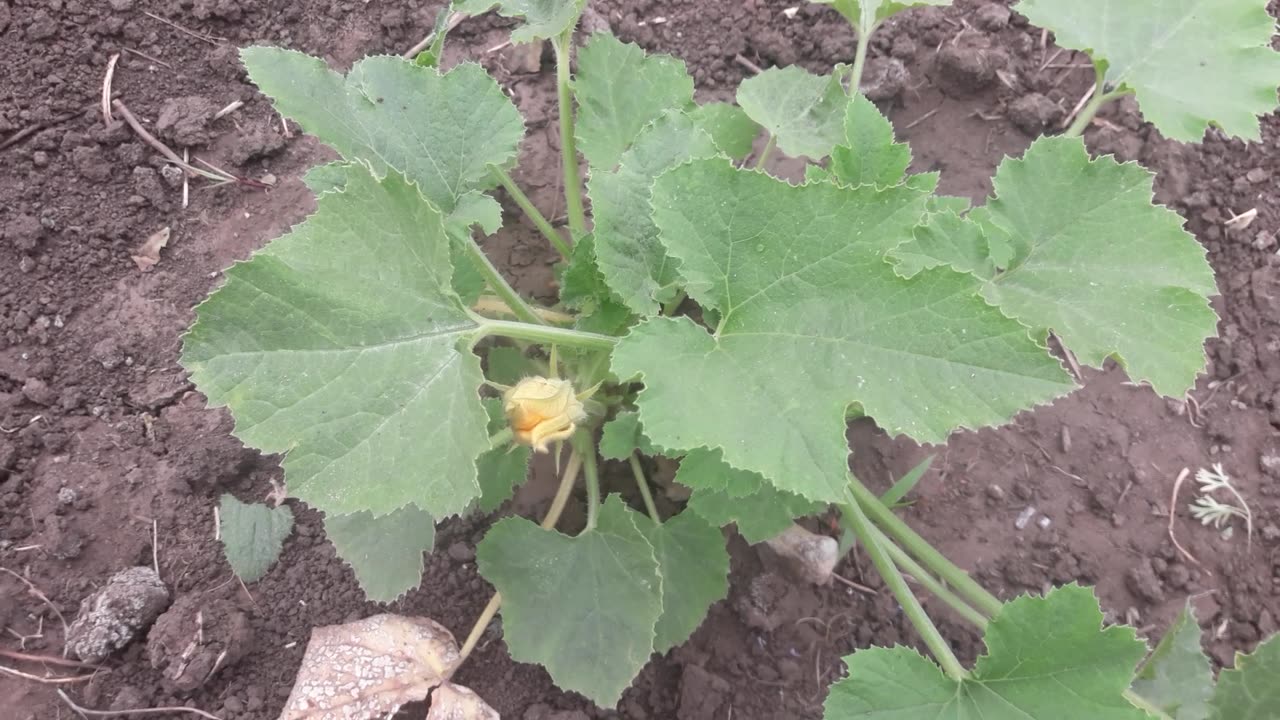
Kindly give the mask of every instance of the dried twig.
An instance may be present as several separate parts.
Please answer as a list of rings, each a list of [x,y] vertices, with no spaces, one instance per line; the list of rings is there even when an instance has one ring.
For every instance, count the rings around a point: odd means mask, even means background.
[[[220,44],[216,40],[208,36],[203,35],[188,29],[172,21],[157,15],[148,11],[143,11],[144,14],[173,28],[196,39],[216,47]]]
[[[116,66],[120,57],[120,53],[118,52],[111,55],[108,61],[103,82],[101,98],[101,110],[105,126],[109,126],[114,120],[111,110],[111,105],[112,85]]]
[[[748,70],[757,75],[764,72],[762,68],[752,62],[744,56],[740,54],[735,54],[734,61]]]
[[[0,664],[0,672],[15,677],[45,684],[64,684],[89,681],[93,676],[91,675],[84,675],[64,677],[43,677],[27,673]]]
[[[861,593],[872,596],[880,596],[877,591],[867,586],[848,579],[836,573],[832,573],[831,577],[841,583]]]
[[[930,119],[940,111],[940,107],[929,111],[907,125],[902,130],[909,130],[922,123]]]
[[[30,662],[37,662],[69,667],[93,669],[101,669],[101,666],[93,664],[57,657],[32,654],[0,648],[0,656],[6,657],[17,660],[22,660]]]
[[[76,712],[82,716],[95,716],[104,717],[109,716],[158,714],[180,712],[192,713],[211,720],[222,720],[219,717],[195,708],[184,706],[171,706],[152,708],[117,710],[94,710],[82,707],[74,702],[63,692],[59,690],[58,694],[62,700]]]
[[[435,41],[435,30],[403,53],[402,57],[408,59],[412,59]],[[459,24],[469,16],[465,14],[456,12],[451,14],[446,24],[445,33],[450,32]]]
[[[158,521],[154,519],[152,520],[153,528],[153,565],[157,578],[160,578],[160,571],[158,561]]]
[[[50,601],[48,597],[26,578],[19,574],[5,567],[0,567],[0,571],[7,573],[26,585],[30,593],[42,601],[45,605],[51,609],[62,625],[65,637],[68,631],[68,624],[59,609]]]
[[[201,169],[183,160],[172,150],[146,130],[123,102],[117,99],[112,104],[114,108],[125,120],[139,137],[161,153],[167,159],[174,164],[190,173],[196,174],[221,184],[230,183],[236,183],[260,189],[265,189],[269,186],[255,180],[237,176],[222,170],[198,158],[194,160],[211,168],[216,172]]]
[[[158,58],[138,50],[128,47],[122,47],[123,51],[136,55],[164,67],[173,70],[172,65]]]
[[[1176,537],[1175,530],[1177,499],[1181,485],[1190,474],[1189,468],[1183,468],[1177,477],[1173,487],[1169,511],[1168,534],[1175,547],[1181,555],[1194,564],[1203,568],[1202,564],[1198,559],[1182,546]]]
[[[244,106],[244,102],[240,100],[234,100],[226,106],[221,109],[213,115],[212,120],[216,121],[237,110]]]

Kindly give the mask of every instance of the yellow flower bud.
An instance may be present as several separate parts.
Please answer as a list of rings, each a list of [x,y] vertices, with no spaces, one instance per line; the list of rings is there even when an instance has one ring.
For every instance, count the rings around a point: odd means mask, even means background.
[[[549,443],[566,439],[576,430],[576,424],[586,418],[584,406],[577,396],[570,381],[562,379],[535,377],[528,377],[523,379],[504,393],[504,410],[516,442],[532,447],[537,452],[547,452]]]

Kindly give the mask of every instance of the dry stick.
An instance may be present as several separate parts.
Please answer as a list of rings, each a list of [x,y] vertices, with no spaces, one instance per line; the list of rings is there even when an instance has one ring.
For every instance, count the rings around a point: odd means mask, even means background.
[[[216,47],[220,44],[210,37],[197,33],[182,26],[172,21],[157,15],[148,11],[143,11],[144,14],[196,39]]]
[[[879,592],[870,587],[856,582],[846,578],[836,573],[832,573],[831,577],[841,583],[858,592],[875,597],[880,596]]]
[[[122,50],[138,56],[172,70],[174,66],[160,59],[138,50],[127,47],[123,47]]]
[[[430,45],[435,40],[435,32],[434,30],[423,39],[403,53],[401,57],[408,59],[412,59]],[[449,18],[446,24],[445,33],[449,32],[469,16],[463,13],[455,12]]]
[[[56,693],[76,712],[82,716],[98,716],[102,717],[124,715],[142,715],[179,712],[185,712],[195,714],[210,720],[223,720],[217,716],[194,708],[183,706],[170,706],[154,708],[121,710],[92,710],[78,705],[60,690]]]
[[[50,601],[48,597],[26,578],[11,570],[4,567],[0,567],[0,571],[7,573],[17,579],[28,587],[30,593],[45,603],[54,613],[61,623],[64,631],[64,638],[68,631],[68,624],[59,609]]]
[[[25,140],[31,136],[47,128],[64,123],[81,115],[87,110],[92,110],[96,106],[91,104],[87,108],[63,114],[49,121],[32,125],[18,131],[0,143],[0,151],[7,149]]]
[[[232,182],[236,178],[221,177],[195,167],[184,161],[173,151],[147,131],[123,102],[117,99],[112,104],[134,131],[146,142],[176,165],[192,173],[211,179],[227,182]]]
[[[153,518],[153,565],[157,578],[160,579],[160,573],[158,561],[158,521]]]
[[[0,656],[6,657],[17,660],[22,660],[30,662],[37,662],[70,667],[92,669],[101,669],[102,666],[51,656],[38,655],[0,648]]]
[[[121,54],[118,51],[109,58],[106,69],[102,88],[101,103],[101,109],[104,122],[104,125],[109,126],[114,120],[111,110],[111,105],[112,85],[116,66]]]
[[[744,56],[740,54],[736,54],[733,60],[754,74],[760,74],[764,72],[762,68],[752,62]]]
[[[1175,480],[1170,503],[1168,530],[1168,534],[1176,549],[1187,559],[1198,566],[1203,567],[1202,563],[1198,559],[1182,546],[1176,537],[1175,533],[1175,529],[1177,502],[1179,491],[1182,484],[1190,473],[1189,468],[1183,468]]]
[[[940,111],[940,107],[932,110],[926,113],[903,128],[904,131],[911,129],[920,124],[926,121],[935,115]]]
[[[0,673],[8,674],[12,676],[45,684],[64,684],[89,681],[94,675],[84,675],[65,677],[43,677],[26,673],[0,664]]]

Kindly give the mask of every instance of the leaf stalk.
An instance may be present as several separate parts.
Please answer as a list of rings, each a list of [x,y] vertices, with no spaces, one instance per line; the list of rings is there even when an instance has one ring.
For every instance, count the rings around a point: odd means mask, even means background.
[[[583,459],[585,482],[587,492],[586,523],[586,530],[592,530],[596,527],[598,512],[600,504],[600,486],[596,448],[593,440],[589,432],[585,430],[580,430],[574,439],[575,450]]]
[[[849,501],[840,507],[849,522],[851,529],[866,549],[875,567],[898,601],[904,612],[948,677],[958,682],[966,678],[968,674],[919,602],[895,564],[875,534],[871,523],[857,501],[850,497]]]
[[[473,238],[467,238],[463,245],[465,251],[476,269],[485,279],[487,285],[506,305],[516,317],[526,323],[541,326],[547,323],[533,311],[503,277]]]
[[[534,225],[559,253],[565,261],[569,260],[572,251],[569,245],[560,234],[530,200],[505,170],[495,165],[491,165],[490,169],[493,176],[503,187]]]
[[[570,229],[576,240],[587,233],[584,207],[582,198],[574,124],[574,111],[571,90],[570,66],[572,54],[572,37],[576,22],[569,29],[552,40],[556,58],[557,89],[564,189]]]
[[[1076,137],[1081,136],[1103,105],[1112,100],[1132,93],[1128,90],[1113,90],[1109,92],[1104,91],[1102,80],[1099,79],[1092,96],[1065,132],[1063,133],[1064,137]]]
[[[775,148],[777,139],[775,135],[770,132],[766,145],[762,150],[755,163],[753,169],[757,171],[763,171],[765,165]]]
[[[641,495],[647,511],[652,520],[657,524],[661,524],[661,519],[652,495],[642,466],[636,452],[632,452],[628,459],[629,464],[638,488]]]
[[[476,315],[472,318],[480,325],[472,343],[489,336],[499,336],[542,344],[554,344],[590,350],[599,350],[610,351],[618,343],[618,338],[567,328],[554,327],[541,324],[496,320]]]

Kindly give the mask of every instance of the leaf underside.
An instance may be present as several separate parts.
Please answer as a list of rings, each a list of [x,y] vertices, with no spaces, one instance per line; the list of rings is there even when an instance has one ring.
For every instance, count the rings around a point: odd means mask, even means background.
[[[1280,57],[1270,46],[1275,23],[1262,0],[1021,0],[1016,9],[1035,24],[1053,30],[1059,45],[1088,51],[1109,86],[1133,89],[1144,116],[1168,137],[1185,142],[1199,142],[1210,125],[1219,127],[1229,134],[1255,141],[1261,139],[1259,117],[1275,109],[1280,78]]]
[[[360,165],[350,166],[343,191],[322,194],[315,215],[226,273],[227,283],[197,308],[197,320],[185,340],[182,361],[212,406],[229,406],[236,421],[235,434],[252,447],[285,455],[283,464],[290,493],[327,513],[346,514],[367,510],[380,517],[411,503],[438,518],[462,511],[478,493],[475,458],[488,448],[485,412],[476,393],[482,379],[478,357],[456,346],[476,328],[451,289],[450,245],[441,218],[414,186],[394,171],[380,181]]]
[[[368,512],[326,516],[324,523],[325,533],[341,559],[352,567],[359,583],[369,600],[377,602],[392,602],[421,583],[424,566],[423,553],[434,549],[435,523],[431,515],[410,504],[383,517],[376,517]]]
[[[1132,685],[1133,691],[1164,711],[1174,720],[1204,720],[1209,717],[1208,703],[1213,691],[1214,679],[1210,661],[1201,648],[1201,631],[1194,615],[1192,604],[1188,603],[1180,613],[1142,667]]]
[[[219,534],[228,563],[239,578],[247,583],[252,583],[264,576],[280,555],[284,541],[292,531],[294,520],[292,510],[287,506],[271,507],[261,504],[245,504],[230,494],[225,494],[221,497],[219,511]]]
[[[617,496],[609,496],[599,510],[598,527],[571,538],[521,518],[507,518],[496,523],[477,547],[477,561],[481,575],[503,595],[502,617],[505,640],[514,660],[543,664],[558,686],[581,693],[603,707],[613,707],[653,652],[656,626],[662,611],[663,582],[653,548],[636,524],[650,521],[628,509]]]
[[[940,441],[955,428],[1001,424],[1019,411],[1072,390],[1071,380],[1026,330],[975,295],[971,277],[938,267],[906,281],[893,272],[883,253],[908,238],[924,211],[926,194],[905,186],[844,188],[821,183],[795,187],[754,172],[738,170],[722,159],[686,163],[658,178],[654,191],[655,221],[669,253],[680,260],[689,295],[722,316],[712,335],[685,318],[653,318],[639,325],[615,348],[613,369],[622,377],[641,375],[646,384],[637,401],[647,436],[659,447],[677,451],[720,447],[730,466],[761,473],[777,487],[816,500],[837,501],[844,496],[847,449],[843,431],[847,408],[856,402],[892,434],[905,434],[926,442]]]
[[[1102,627],[1103,617],[1091,591],[1075,584],[1054,590],[1043,598],[1023,596],[1007,603],[986,630],[987,654],[979,658],[970,676],[960,681],[950,679],[933,663],[910,648],[870,648],[845,657],[849,677],[833,685],[825,705],[825,720],[969,720],[975,718],[994,720],[1146,720],[1146,714],[1130,704],[1123,694],[1134,669],[1146,648],[1129,627]]]

